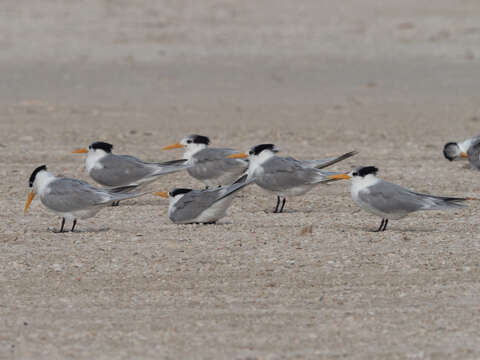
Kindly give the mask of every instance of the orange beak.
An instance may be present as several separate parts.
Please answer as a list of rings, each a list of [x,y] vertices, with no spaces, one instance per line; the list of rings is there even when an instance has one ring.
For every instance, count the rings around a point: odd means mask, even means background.
[[[168,198],[168,193],[164,191],[160,192],[154,192],[153,195],[158,196],[165,197],[163,198]]]
[[[462,158],[468,158],[468,154],[466,152],[462,152],[460,156]]]
[[[36,194],[32,191],[31,191],[28,196],[27,201],[27,202],[24,209],[24,213],[26,213],[28,208],[30,205],[35,195]]]
[[[243,158],[248,158],[248,155],[245,153],[235,153],[237,154],[233,154],[226,157],[230,159]]]
[[[340,180],[341,179],[350,179],[351,177],[350,175],[346,174],[339,174],[335,175],[332,175],[328,176],[328,179]]]
[[[177,143],[163,147],[161,150],[167,150],[179,148],[183,148],[185,146],[178,142]]]
[[[88,149],[84,148],[79,148],[81,149],[77,149],[72,152],[73,153],[88,153]]]

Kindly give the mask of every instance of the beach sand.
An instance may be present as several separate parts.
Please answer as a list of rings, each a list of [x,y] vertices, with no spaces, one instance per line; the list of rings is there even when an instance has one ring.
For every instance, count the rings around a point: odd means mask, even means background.
[[[330,168],[343,172],[360,165],[374,165],[381,169],[378,176],[421,192],[452,196],[479,196],[479,173],[470,169],[466,162],[448,162],[442,155],[443,144],[478,134],[480,125],[479,57],[480,53],[480,5],[474,1],[453,2],[391,1],[342,1],[330,6],[328,1],[247,3],[203,1],[195,5],[188,2],[106,1],[6,3],[0,18],[0,149],[2,156],[0,194],[0,358],[9,359],[151,359],[475,359],[480,357],[480,280],[479,203],[471,202],[469,208],[446,212],[423,212],[390,223],[386,233],[373,233],[381,220],[361,210],[351,201],[349,181],[319,186],[303,197],[288,199],[284,214],[271,214],[276,198],[253,184],[240,193],[219,225],[174,225],[167,217],[168,201],[151,195],[103,210],[94,218],[78,222],[76,233],[54,234],[47,229],[60,226],[60,219],[35,200],[24,216],[30,172],[44,163],[55,174],[92,181],[84,169],[85,156],[70,152],[100,139],[114,144],[114,153],[133,155],[152,162],[181,158],[181,150],[161,151],[162,147],[194,132],[210,136],[213,145],[243,150],[260,143],[275,143],[284,155],[307,160],[356,150],[361,153]],[[160,178],[150,189],[161,192],[176,187],[203,187],[184,172]]]

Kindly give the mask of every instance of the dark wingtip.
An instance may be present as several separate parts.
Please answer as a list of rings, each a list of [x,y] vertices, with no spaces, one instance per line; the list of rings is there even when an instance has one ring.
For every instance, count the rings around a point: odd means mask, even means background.
[[[248,176],[248,174],[245,174],[243,175],[235,181],[232,185],[235,184],[237,184],[245,182]]]

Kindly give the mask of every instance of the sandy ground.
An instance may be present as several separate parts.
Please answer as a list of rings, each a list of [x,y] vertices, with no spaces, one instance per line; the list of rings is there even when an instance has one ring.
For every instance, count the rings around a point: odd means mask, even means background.
[[[371,233],[381,220],[358,209],[350,199],[348,182],[319,187],[304,197],[289,200],[286,214],[270,215],[276,198],[252,185],[238,196],[225,219],[217,226],[176,226],[168,220],[165,200],[149,196],[101,211],[95,218],[79,222],[77,233],[53,234],[46,229],[61,223],[36,200],[24,217],[28,176],[37,165],[47,164],[53,173],[89,180],[84,168],[84,157],[70,152],[99,139],[115,144],[115,151],[154,161],[180,158],[180,151],[163,152],[160,148],[194,132],[211,136],[213,144],[245,150],[256,143],[273,142],[281,148],[283,154],[305,159],[336,155],[356,148],[361,154],[332,168],[345,171],[356,165],[378,165],[381,177],[421,191],[438,194],[479,196],[479,174],[461,163],[447,163],[441,152],[444,142],[477,134],[480,124],[479,49],[480,29],[472,21],[480,12],[475,1],[451,2],[440,0],[434,10],[421,2],[364,2],[343,1],[330,8],[323,2],[308,2],[296,13],[288,2],[280,2],[278,24],[267,14],[276,5],[267,1],[243,7],[208,0],[206,8],[166,0],[152,9],[149,2],[86,1],[82,8],[75,2],[25,2],[23,6],[11,1],[1,15],[0,88],[0,208],[0,359],[116,359],[121,358],[214,359],[478,359],[480,355],[480,267],[478,230],[480,203],[461,211],[423,213],[390,223],[387,233]],[[184,173],[164,177],[151,188],[165,191],[175,186],[201,187]]]

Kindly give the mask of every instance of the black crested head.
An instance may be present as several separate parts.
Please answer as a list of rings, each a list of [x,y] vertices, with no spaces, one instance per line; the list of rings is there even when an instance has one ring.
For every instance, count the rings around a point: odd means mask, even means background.
[[[92,150],[101,149],[110,154],[113,148],[113,145],[105,142],[93,142],[89,147],[89,149],[94,149]]]
[[[195,134],[193,134],[189,136],[190,141],[196,144],[202,144],[209,145],[210,143],[210,139],[206,136]],[[187,142],[188,144],[188,139]]]
[[[168,194],[173,197],[174,197],[181,194],[185,194],[192,191],[192,189],[182,188],[175,188]]]
[[[353,171],[352,175],[355,176],[365,177],[366,176],[370,174],[376,175],[378,171],[378,168],[374,166],[365,166],[367,167],[362,167],[357,169]]]
[[[267,150],[269,150],[275,153],[279,151],[276,149],[274,144],[260,144],[251,148],[249,152],[249,155],[259,155],[262,151]]]
[[[450,161],[452,161],[458,157],[461,152],[459,147],[457,143],[455,142],[448,142],[450,143],[446,143],[443,150],[444,157]]]
[[[33,184],[37,175],[40,171],[47,171],[47,167],[46,165],[42,165],[42,166],[37,167],[32,173],[29,179],[29,187],[33,187]]]

